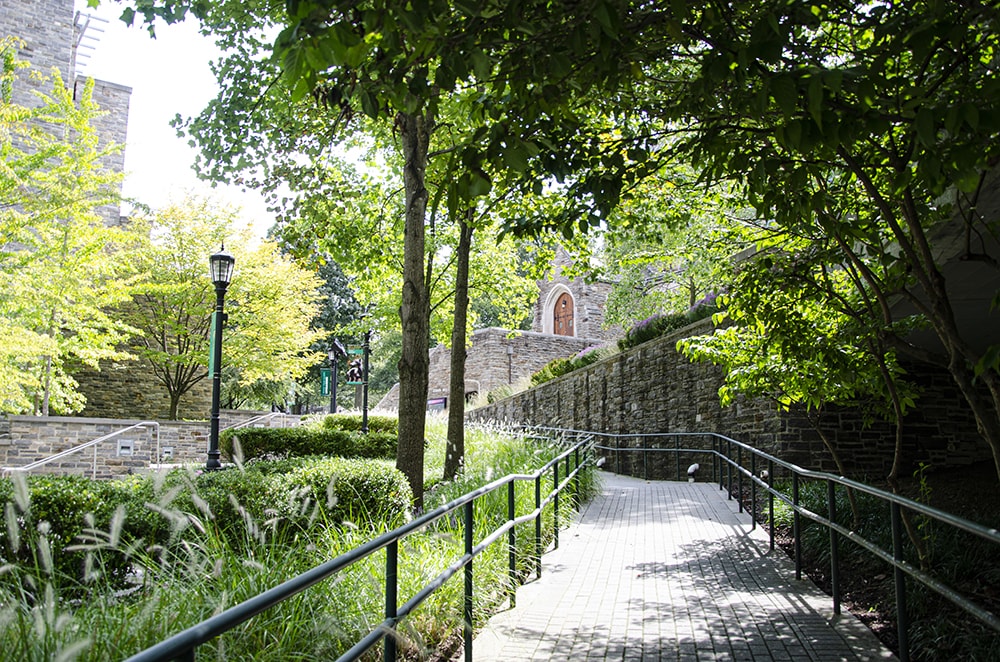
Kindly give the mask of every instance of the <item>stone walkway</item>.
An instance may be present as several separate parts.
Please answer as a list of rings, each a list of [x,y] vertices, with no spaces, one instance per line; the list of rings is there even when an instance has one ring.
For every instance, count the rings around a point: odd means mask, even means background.
[[[795,581],[793,564],[779,548],[769,554],[766,532],[759,528],[751,532],[749,515],[737,513],[737,506],[715,484],[647,481],[602,473],[603,493],[586,505],[577,522],[560,533],[560,548],[544,555],[542,577],[519,588],[516,608],[496,615],[473,643],[473,657],[477,661],[602,660],[732,660],[736,661],[865,660],[896,659],[861,622],[846,612],[834,616],[831,599],[807,580]]]

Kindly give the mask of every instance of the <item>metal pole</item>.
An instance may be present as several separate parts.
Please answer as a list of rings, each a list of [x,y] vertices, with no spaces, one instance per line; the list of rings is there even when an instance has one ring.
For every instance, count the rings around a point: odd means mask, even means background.
[[[474,510],[474,502],[470,501],[465,504],[465,524],[464,529],[465,553],[469,560],[465,566],[464,579],[464,622],[463,626],[464,638],[464,654],[466,662],[473,662],[473,562],[472,558],[473,548]]]
[[[539,474],[535,479],[535,511],[536,509],[535,529],[536,573],[538,578],[541,578],[542,563],[541,520],[542,516],[541,507],[541,475]]]
[[[768,489],[769,511],[769,532],[770,544],[769,542],[770,551],[774,551],[775,545],[775,533],[774,510],[774,494],[773,489],[774,471],[773,460],[768,459]]]
[[[509,582],[508,593],[509,604],[511,608],[516,607],[517,569],[516,568],[516,535],[515,531],[516,527],[512,526],[508,532],[508,554],[509,558],[508,579]],[[515,501],[515,481],[511,480],[508,484],[508,520],[512,522],[516,518]]]
[[[558,549],[559,545],[559,465],[557,460],[553,465],[553,480],[554,496],[553,509],[554,527],[554,549]]]
[[[385,609],[385,618],[394,620],[397,615],[398,569],[398,541],[394,540],[386,548]],[[397,652],[396,631],[393,629],[385,634],[384,642],[384,662],[395,662]]]
[[[798,510],[799,504],[799,475],[793,472],[793,528],[795,572],[795,576],[797,580],[801,580],[802,576],[802,561],[800,531],[800,515]]]
[[[733,497],[732,492],[733,485],[732,474],[733,470],[732,461],[732,441],[727,441],[726,461],[727,469],[727,499],[731,501]]]
[[[742,446],[737,446],[737,488],[738,494],[737,498],[738,502],[738,512],[742,513],[744,509],[743,502],[743,476],[742,453]]]
[[[836,531],[831,527],[829,529],[830,541],[831,563],[831,583],[834,614],[841,614],[841,602],[839,568],[839,537]],[[832,524],[836,521],[837,508],[836,507],[836,486],[833,480],[828,480],[828,518]]]
[[[363,411],[361,432],[367,434],[368,432],[368,392],[369,370],[370,339],[371,335],[371,330],[365,332],[363,347]]]
[[[755,452],[751,452],[751,477],[750,481],[751,487],[751,518],[752,524],[751,528],[753,531],[756,527],[757,511],[757,475],[756,462],[757,456]]]
[[[227,284],[223,282],[215,282],[216,299],[212,362],[213,366],[212,383],[212,394],[208,459],[206,463],[206,470],[213,470],[221,468],[221,454],[219,448],[220,407],[221,375],[222,345],[223,325],[225,320],[224,307],[224,300]]]
[[[337,353],[330,349],[330,414],[337,414]]]
[[[899,566],[894,566],[894,574],[897,620],[897,632],[900,662],[909,662],[908,621],[908,614],[906,598],[905,573]],[[903,561],[902,536],[902,521],[900,505],[892,501],[890,505],[891,513],[891,523],[894,559],[898,563]]]

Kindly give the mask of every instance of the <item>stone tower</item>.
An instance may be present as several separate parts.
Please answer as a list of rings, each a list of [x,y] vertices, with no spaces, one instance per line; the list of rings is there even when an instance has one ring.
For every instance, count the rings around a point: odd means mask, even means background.
[[[0,5],[0,36],[15,36],[25,42],[17,56],[31,65],[32,70],[49,76],[54,67],[66,83],[77,95],[86,83],[86,78],[77,75],[76,62],[81,43],[89,36],[87,16],[74,13],[73,0],[4,0]],[[105,114],[95,120],[94,124],[102,143],[125,144],[131,87],[94,79],[93,98]],[[13,91],[13,102],[28,107],[38,105],[39,101],[35,92],[51,92],[51,82],[42,83],[22,77]],[[117,224],[121,222],[120,210],[116,205],[98,209],[107,224]],[[108,169],[121,172],[124,167],[124,151],[105,157],[104,164]]]

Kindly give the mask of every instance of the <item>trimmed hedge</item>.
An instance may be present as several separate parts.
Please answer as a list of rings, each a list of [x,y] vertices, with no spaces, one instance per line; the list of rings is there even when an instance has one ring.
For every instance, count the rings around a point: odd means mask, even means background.
[[[366,435],[359,432],[308,426],[290,428],[244,428],[226,431],[220,437],[220,449],[224,457],[232,461],[234,454],[233,438],[239,439],[243,462],[265,458],[298,457],[321,455],[344,457],[386,459],[395,458],[398,441],[396,432],[373,431]]]
[[[324,429],[335,430],[360,431],[363,421],[362,413],[344,413],[342,414],[331,414],[324,417],[321,424]],[[368,415],[368,426],[369,432],[382,432],[398,434],[398,418],[394,416],[380,415]]]

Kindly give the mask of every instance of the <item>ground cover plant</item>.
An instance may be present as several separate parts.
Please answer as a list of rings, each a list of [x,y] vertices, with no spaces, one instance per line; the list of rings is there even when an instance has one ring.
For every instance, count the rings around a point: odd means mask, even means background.
[[[237,468],[206,474],[190,471],[101,483],[78,478],[44,477],[0,480],[0,503],[4,504],[5,524],[0,535],[0,649],[9,660],[120,660],[344,552],[411,517],[407,480],[386,461],[348,458],[290,457],[274,461],[253,460]],[[384,559],[377,553],[201,648],[198,656],[262,660],[333,659],[382,621]],[[445,441],[445,421],[434,419],[428,429],[427,476],[434,479],[428,509],[512,471],[527,472],[545,464],[559,450],[494,432],[469,430],[465,469],[455,481],[441,482]],[[409,536],[400,545],[400,603],[407,600],[462,551],[462,516],[443,520],[427,532]],[[411,655],[431,655],[452,645],[461,629],[462,583],[460,577],[449,582],[402,625],[401,648]],[[477,623],[506,598],[508,549],[501,543],[476,559]],[[476,535],[480,537],[506,513],[506,490],[498,499],[477,502]],[[518,529],[518,553],[522,575],[529,573],[533,526]],[[517,489],[518,513],[533,509],[533,484]],[[571,503],[594,487],[586,480],[578,493],[562,501],[564,523],[570,516]],[[545,513],[545,535],[551,535],[552,508]]]
[[[922,562],[913,543],[904,534],[904,549],[907,560],[928,572],[994,614],[1000,613],[1000,549],[979,538],[921,516],[911,517],[914,533],[926,551]],[[910,621],[909,634],[911,659],[921,662],[941,662],[959,659],[1000,660],[1000,643],[991,629],[922,585],[907,581],[907,599]],[[892,567],[855,544],[840,542],[842,604],[868,626],[888,648],[898,653],[897,621]],[[1000,492],[991,465],[934,473],[917,472],[901,484],[901,492],[906,496],[989,527],[1000,529]],[[866,495],[857,493],[858,519],[854,524],[845,492],[839,490],[837,508],[842,523],[887,550],[893,550],[888,505]],[[802,518],[803,571],[823,590],[831,593],[829,539],[826,528]],[[808,481],[801,487],[800,498],[804,506],[814,512],[826,514],[826,484]],[[776,502],[777,543],[791,555],[793,551],[791,509]],[[778,488],[790,495],[790,485]],[[766,505],[760,510],[766,515]]]

